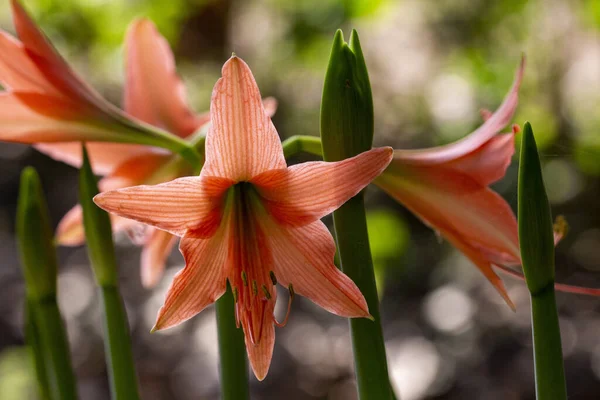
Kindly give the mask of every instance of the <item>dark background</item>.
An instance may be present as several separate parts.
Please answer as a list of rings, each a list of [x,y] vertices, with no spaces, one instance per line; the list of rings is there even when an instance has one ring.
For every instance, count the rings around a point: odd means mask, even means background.
[[[508,89],[522,52],[526,52],[528,64],[515,123],[531,121],[540,148],[548,192],[555,214],[564,214],[572,227],[569,236],[557,247],[557,280],[600,288],[600,2],[593,0],[425,0],[379,1],[289,0],[209,1],[195,0],[29,0],[24,3],[61,52],[89,82],[115,103],[120,105],[123,76],[121,43],[128,23],[136,16],[150,16],[171,43],[192,104],[198,112],[208,109],[211,90],[232,50],[250,64],[263,95],[277,97],[281,106],[273,120],[282,138],[297,134],[317,134],[321,89],[334,29],[358,29],[372,80],[376,121],[375,144],[406,148],[430,146],[449,142],[467,134],[480,124],[479,107],[495,109]],[[518,400],[534,398],[528,294],[523,284],[507,276],[506,283],[519,311],[513,314],[471,263],[390,198],[373,186],[368,193],[369,227],[380,292],[382,315],[393,385],[403,400],[448,399]],[[176,251],[171,255],[166,276],[155,290],[142,289],[139,277],[139,250],[123,237],[117,237],[117,250],[143,399],[218,399],[217,337],[212,307],[177,328],[151,335],[149,331],[173,274],[182,267],[182,258]],[[76,201],[76,170],[52,160],[26,146],[0,143],[0,397],[4,400],[36,399],[32,371],[23,341],[22,320],[24,285],[16,254],[14,219],[19,173],[28,164],[40,170],[54,225]],[[348,321],[325,312],[305,299],[296,300],[288,327],[279,330],[271,371],[264,382],[251,381],[253,399],[355,399]],[[60,248],[59,301],[66,320],[82,400],[109,398],[102,343],[101,312],[84,248]],[[558,293],[569,396],[571,400],[600,399],[600,299]],[[515,207],[517,160],[495,188]],[[0,27],[12,32],[8,2],[0,6]]]

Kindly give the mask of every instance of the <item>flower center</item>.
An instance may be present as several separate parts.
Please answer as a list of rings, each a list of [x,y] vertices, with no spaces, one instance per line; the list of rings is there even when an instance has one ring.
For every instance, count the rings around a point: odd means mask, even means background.
[[[228,278],[234,294],[236,311],[236,324],[241,325],[253,344],[257,344],[262,336],[263,324],[272,322],[274,306],[276,301],[276,292],[275,288],[276,280],[273,270],[273,259],[264,230],[261,226],[260,219],[267,216],[259,195],[251,184],[247,182],[240,182],[232,187],[231,231],[230,260],[230,269]]]

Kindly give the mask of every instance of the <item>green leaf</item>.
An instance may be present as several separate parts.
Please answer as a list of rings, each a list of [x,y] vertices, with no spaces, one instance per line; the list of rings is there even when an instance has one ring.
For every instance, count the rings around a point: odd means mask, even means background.
[[[519,224],[519,239],[523,269],[530,292],[534,294],[554,284],[555,271],[554,266],[554,248],[553,225],[549,204],[544,185],[539,157],[533,132],[530,124],[526,121],[523,132],[521,146],[518,189],[519,199],[518,212]]]
[[[80,172],[79,185],[79,199],[82,207],[84,224],[88,254],[97,282],[102,286],[117,284],[117,267],[112,237],[112,232],[110,219],[108,213],[101,209],[93,202],[93,197],[99,193],[96,178],[93,173],[85,145],[82,145],[82,149],[83,161]]]
[[[21,174],[20,192],[18,201],[16,230],[21,263],[24,272],[26,288],[28,297],[37,300],[56,295],[57,262],[53,239],[53,232],[49,220],[47,207],[39,177],[34,167],[27,167]]]
[[[342,30],[338,30],[335,35],[332,47],[324,84],[321,107],[321,137],[324,157],[330,161],[337,161],[354,156],[372,148],[374,122],[373,101],[367,68],[356,31],[352,31],[349,43],[344,42]]]

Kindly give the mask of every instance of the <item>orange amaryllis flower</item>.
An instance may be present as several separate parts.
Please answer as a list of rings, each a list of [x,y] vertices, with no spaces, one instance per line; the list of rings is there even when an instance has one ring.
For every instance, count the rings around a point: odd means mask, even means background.
[[[373,182],[399,201],[466,255],[481,271],[500,293],[510,307],[514,307],[499,276],[493,270],[492,265],[520,265],[520,258],[517,223],[513,212],[505,200],[487,186],[503,177],[514,153],[514,133],[498,134],[510,121],[518,103],[518,91],[523,75],[524,59],[518,70],[512,87],[499,109],[493,114],[486,115],[486,121],[481,127],[460,141],[445,146],[420,150],[396,150],[391,165]]]
[[[197,116],[188,108],[183,84],[176,73],[173,55],[165,39],[160,35],[151,21],[144,19],[133,21],[128,31],[125,43],[126,63],[126,80],[123,104],[127,114],[175,134],[184,139],[188,138],[211,119],[208,113]],[[107,176],[99,182],[100,189],[104,191],[142,184],[160,183],[193,173],[191,167],[183,160],[159,149],[146,146],[105,143],[89,143],[88,150],[95,172]],[[151,228],[139,230],[137,222],[113,216],[113,231],[125,230],[143,233],[137,235],[137,243],[144,246],[141,257],[141,272],[143,285],[149,287],[157,283],[163,272],[166,259],[178,239],[169,233]],[[70,246],[81,245],[85,240],[80,206],[75,206],[60,222],[57,231],[58,244]],[[81,162],[81,147],[78,143],[38,144],[38,150],[77,167]]]
[[[179,151],[186,147],[184,142],[175,138],[169,138],[166,133],[130,118],[106,101],[95,91],[81,80],[55,50],[17,1],[11,0],[14,23],[20,41],[5,32],[0,31],[0,82],[6,91],[0,93],[0,120],[2,124],[0,131],[0,140],[24,143],[39,143],[81,141],[124,142],[163,146]],[[120,151],[115,151],[112,155],[116,158],[122,157]]]
[[[307,298],[331,312],[344,317],[370,317],[367,305],[357,286],[333,264],[335,245],[331,235],[319,218],[331,212],[360,191],[389,164],[392,158],[392,148],[375,149],[337,163],[313,162],[287,167],[279,137],[261,102],[259,90],[248,66],[240,59],[234,56],[223,66],[222,77],[214,87],[211,103],[211,123],[206,140],[206,162],[199,177],[185,177],[157,186],[139,186],[101,193],[94,199],[100,207],[124,217],[146,223],[181,237],[180,249],[186,261],[186,267],[176,275],[161,309],[154,329],[164,329],[178,324],[194,316],[222,295],[228,280],[234,293],[237,324],[243,327],[249,358],[256,376],[262,380],[266,375],[271,361],[275,337],[274,325],[278,323],[273,315],[277,294],[275,288],[276,282]]]
[[[81,166],[81,144],[71,140],[86,140],[88,151],[94,171],[97,175],[107,175],[98,184],[103,191],[147,183],[160,183],[191,174],[192,170],[186,162],[161,149],[141,145],[118,143],[98,143],[93,140],[121,140],[113,134],[130,135],[133,128],[136,134],[152,135],[128,117],[132,117],[172,133],[183,139],[187,139],[210,119],[208,113],[197,116],[188,108],[184,88],[175,70],[174,58],[167,43],[150,21],[143,19],[133,22],[128,31],[126,42],[126,80],[124,106],[127,116],[104,100],[75,74],[54,49],[17,1],[12,1],[13,16],[20,41],[4,32],[0,33],[0,81],[6,90],[0,93],[0,120],[2,124],[0,140],[33,143],[38,150],[58,160],[77,167]],[[176,237],[165,232],[152,229],[142,230],[131,220],[115,217],[113,223],[113,231],[125,230],[144,233],[137,236],[137,242],[144,246],[141,258],[142,283],[146,286],[153,286],[162,275],[166,259],[176,241]],[[81,245],[85,240],[80,206],[75,206],[60,222],[57,231],[58,244],[69,246]],[[272,115],[276,107],[276,101],[265,98],[265,105]]]

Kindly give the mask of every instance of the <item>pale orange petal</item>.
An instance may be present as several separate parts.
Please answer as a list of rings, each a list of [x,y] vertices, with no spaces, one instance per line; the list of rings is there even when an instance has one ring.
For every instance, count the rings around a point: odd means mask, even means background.
[[[178,324],[194,316],[219,298],[226,290],[225,264],[227,257],[227,241],[224,236],[227,232],[226,224],[210,239],[192,239],[184,237],[180,243],[180,250],[185,260],[185,268],[177,273],[168,291],[164,306],[160,308],[154,330],[166,329]]]
[[[56,88],[58,92],[64,95],[64,97],[72,100],[74,104],[91,109],[96,107],[103,108],[111,108],[109,104],[102,99],[99,95],[79,78],[58,53],[39,29],[17,0],[11,0],[14,24],[19,38],[23,44],[31,61],[35,64],[40,72],[50,84]]]
[[[64,246],[77,246],[82,245],[85,241],[85,234],[84,230],[82,209],[80,205],[77,205],[67,212],[58,224],[56,234],[56,239],[58,244]]]
[[[490,263],[518,263],[520,258],[516,219],[509,205],[497,194],[468,175],[459,171],[438,166],[408,166],[392,162],[389,168],[379,177],[374,182],[443,236],[452,235],[473,249],[486,256]]]
[[[516,73],[515,79],[511,88],[500,107],[497,109],[495,113],[488,117],[483,125],[473,132],[461,140],[447,145],[427,149],[409,150],[396,150],[396,156],[402,158],[407,163],[422,165],[428,165],[444,163],[465,156],[486,143],[497,134],[510,122],[518,104],[518,92],[523,78],[525,63],[524,56]]]
[[[246,333],[248,329],[245,329],[245,340],[249,361],[256,378],[260,381],[264,380],[268,372],[271,363],[275,340],[275,331],[273,321],[273,315],[275,304],[274,300],[273,301],[266,302],[266,304],[261,323],[262,329],[260,341],[253,345],[250,335]]]
[[[267,170],[285,168],[286,165],[279,137],[270,119],[265,112],[257,85],[251,72],[246,63],[233,55],[224,65],[222,71],[222,76],[214,87],[211,102],[211,123],[206,140],[206,162],[202,170],[202,176],[217,176],[239,181],[249,180],[255,176]]]
[[[156,229],[152,229],[148,234],[149,236],[143,248],[141,255],[141,278],[143,286],[147,288],[152,288],[158,283],[164,272],[166,260],[177,241],[177,237],[167,232]]]
[[[138,19],[132,23],[128,30],[125,44],[126,50],[126,83],[124,101],[124,108],[126,112],[143,121],[183,137],[187,136],[195,131],[202,120],[197,118],[188,107],[183,84],[177,74],[173,55],[167,42],[160,34],[152,22],[146,19]]]
[[[263,198],[270,213],[281,223],[294,226],[301,226],[315,221],[335,210],[365,187],[386,168],[392,159],[393,150],[388,147],[369,150],[349,159],[338,162],[309,162],[295,165],[285,169],[268,171],[253,178],[250,182],[254,184]]]
[[[94,142],[85,144],[86,146],[92,167],[94,172],[99,175],[108,175],[118,166],[127,160],[143,152],[148,152],[149,148],[145,146],[131,144]],[[37,150],[51,157],[56,160],[78,168],[82,165],[81,142],[67,142],[65,143],[41,143],[33,145]]]
[[[334,265],[335,245],[331,234],[321,221],[316,221],[302,227],[284,228],[279,226],[273,219],[269,221],[262,219],[271,249],[274,262],[274,271],[278,282],[285,286],[292,284],[295,292],[308,298],[326,310],[340,316],[349,317],[369,317],[368,307],[362,294],[354,282]]]
[[[29,57],[22,43],[8,34],[0,31],[0,82],[5,90],[15,90],[46,93],[60,97],[60,93],[46,79]]]
[[[106,140],[107,136],[111,136],[118,140],[120,135],[108,127],[99,126],[76,120],[61,120],[55,118],[58,116],[72,118],[76,118],[75,112],[67,109],[60,110],[56,105],[58,101],[53,107],[42,112],[36,112],[18,98],[23,93],[3,92],[0,96],[0,140],[4,141],[24,143],[55,142],[75,141],[101,139]],[[38,94],[30,93],[29,99]],[[53,101],[48,97],[48,105]],[[35,105],[40,107],[40,102]],[[54,112],[59,114],[52,114]]]
[[[451,168],[464,173],[468,175],[482,185],[489,185],[503,178],[510,163],[515,150],[514,143],[514,134],[508,133],[494,137],[474,151],[460,158],[444,163],[444,167]]]
[[[95,203],[106,211],[156,227],[181,237],[190,229],[199,229],[204,222],[210,222],[215,229],[221,221],[212,217],[213,212],[220,215],[224,196],[227,189],[231,186],[231,182],[225,179],[213,178],[185,177],[167,183],[150,186],[135,186],[101,193],[94,198]]]
[[[459,234],[446,230],[444,233],[444,237],[453,245],[471,260],[500,294],[510,308],[514,311],[516,308],[508,294],[501,278],[494,272],[490,259],[476,249],[471,247],[469,243],[464,241],[464,240]]]

